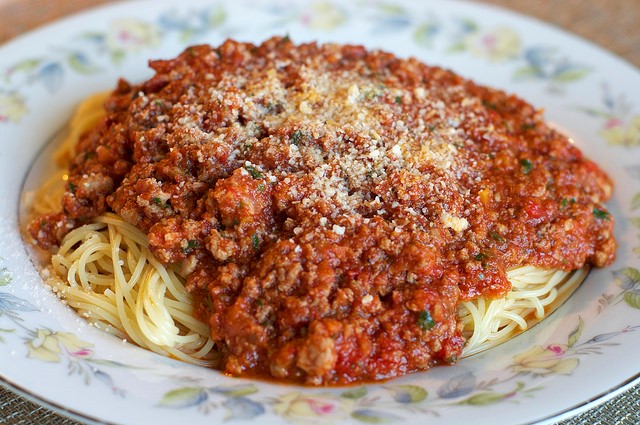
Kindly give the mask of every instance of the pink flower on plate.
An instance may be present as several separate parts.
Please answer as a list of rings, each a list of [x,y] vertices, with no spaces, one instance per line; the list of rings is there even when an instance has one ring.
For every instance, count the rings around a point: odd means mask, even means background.
[[[520,54],[521,48],[520,38],[517,32],[507,27],[499,27],[484,31],[475,31],[466,36],[464,43],[465,48],[472,54],[479,57],[488,59],[493,62],[498,62],[514,58]]]
[[[158,45],[160,41],[160,32],[157,26],[143,21],[132,19],[118,19],[111,22],[106,38],[106,44],[107,48],[113,55],[139,51],[142,49]]]
[[[537,345],[525,352],[515,356],[512,368],[515,372],[524,373],[530,373],[536,375],[563,374],[568,375],[572,373],[579,363],[578,358],[566,356],[568,348],[568,345],[558,344],[552,344],[545,347]]]
[[[92,344],[86,342],[81,340],[71,333],[61,332],[54,332],[44,329],[38,329],[33,339],[27,342],[28,353],[28,357],[50,362],[59,362],[62,356],[66,355],[78,358],[88,358],[93,356]]]
[[[318,1],[320,2],[315,2],[310,5],[310,11],[300,17],[303,24],[315,30],[327,31],[339,26],[344,23],[346,18],[344,12],[339,8],[330,2]]]
[[[294,424],[327,425],[341,422],[348,419],[354,408],[354,400],[342,398],[328,394],[308,395],[297,392],[292,392],[280,396],[274,406],[274,412],[288,421]]]
[[[609,119],[604,123],[603,128],[600,133],[603,138],[611,145],[627,147],[635,147],[640,146],[640,115],[635,115],[627,122],[615,117]]]

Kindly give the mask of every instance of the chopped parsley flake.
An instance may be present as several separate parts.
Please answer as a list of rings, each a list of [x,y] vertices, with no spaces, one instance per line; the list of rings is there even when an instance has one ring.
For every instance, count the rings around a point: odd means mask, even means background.
[[[498,242],[505,242],[505,238],[497,232],[493,231],[492,231],[488,233],[492,239]]]
[[[291,133],[290,137],[291,143],[295,145],[299,145],[302,140],[304,136],[304,133],[300,130],[295,130],[295,131]]]
[[[432,317],[429,311],[428,310],[424,310],[422,311],[421,311],[418,318],[417,325],[422,329],[426,331],[427,331],[434,327],[435,326],[435,322]]]
[[[252,245],[254,249],[255,250],[259,249],[260,241],[257,235],[255,233],[252,237]]]
[[[594,208],[593,210],[593,214],[595,218],[603,220],[610,220],[610,215],[607,211],[599,209],[600,208]]]
[[[192,251],[199,246],[199,244],[197,240],[188,240],[187,245],[187,246],[182,248],[183,253],[188,254]]]
[[[262,173],[257,169],[253,166],[248,164],[243,167],[249,172],[249,174],[253,177],[251,178],[257,179],[262,178]]]
[[[561,200],[560,204],[562,208],[566,208],[569,204],[574,204],[576,201],[576,199],[572,197],[573,198],[566,198],[566,197]]]
[[[496,104],[488,101],[485,99],[483,99],[482,102],[483,106],[484,106],[489,109],[496,110],[497,108]]]
[[[529,174],[532,170],[533,169],[533,165],[530,160],[529,160],[525,158],[520,160],[520,164],[522,171],[525,175]]]
[[[489,256],[485,253],[482,252],[475,255],[474,258],[477,261],[483,261],[487,259],[488,257]]]

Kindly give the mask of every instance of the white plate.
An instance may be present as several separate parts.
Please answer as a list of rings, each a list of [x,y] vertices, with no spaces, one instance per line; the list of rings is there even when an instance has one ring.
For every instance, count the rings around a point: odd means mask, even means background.
[[[561,419],[613,395],[638,380],[640,368],[640,112],[640,75],[637,70],[589,44],[543,24],[499,10],[465,2],[355,1],[237,0],[232,3],[183,0],[119,3],[76,16],[16,39],[0,49],[0,200],[0,235],[0,376],[4,382],[38,400],[85,419],[120,424],[210,424],[224,419],[238,423],[282,424],[376,423],[491,424],[499,417],[501,423],[518,424]],[[220,43],[227,37],[258,42],[272,35],[286,34],[297,42],[311,40],[349,42],[387,49],[401,56],[413,55],[429,63],[444,65],[479,82],[513,91],[546,111],[547,119],[569,134],[586,154],[599,162],[614,179],[617,191],[609,205],[617,222],[618,259],[612,267],[592,272],[577,293],[544,323],[500,347],[461,361],[455,367],[444,367],[379,384],[333,389],[309,388],[229,378],[218,373],[166,359],[122,342],[89,326],[58,301],[42,283],[27,254],[18,227],[18,205],[24,177],[39,151],[66,123],[75,104],[89,93],[112,87],[118,75],[134,81],[150,76],[146,59],[172,57],[190,43]]]

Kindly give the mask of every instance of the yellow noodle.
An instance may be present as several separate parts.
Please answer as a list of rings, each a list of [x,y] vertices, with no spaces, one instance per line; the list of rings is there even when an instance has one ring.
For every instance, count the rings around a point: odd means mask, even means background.
[[[568,291],[572,291],[584,278],[587,272],[586,268],[571,272],[565,272],[558,270],[549,270],[528,266],[522,266],[509,271],[507,276],[512,285],[511,291],[503,298],[493,300],[481,298],[462,303],[459,313],[467,340],[463,355],[468,356],[495,346],[509,339],[528,328],[531,322],[536,322],[545,317],[547,310],[557,299],[564,299],[563,294]]]
[[[160,264],[148,251],[146,238],[143,233],[114,214],[108,213],[97,218],[95,223],[86,225],[72,231],[65,237],[57,254],[53,255],[51,269],[56,276],[48,281],[63,299],[83,316],[100,328],[117,330],[117,334],[123,336],[141,346],[188,362],[210,366],[216,362],[216,355],[211,350],[214,344],[209,340],[208,326],[194,318],[191,296],[186,292],[182,279],[175,271]]]

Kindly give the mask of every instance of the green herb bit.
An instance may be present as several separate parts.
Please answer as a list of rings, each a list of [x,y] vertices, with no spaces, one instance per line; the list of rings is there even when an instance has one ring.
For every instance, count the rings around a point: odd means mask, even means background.
[[[488,254],[484,253],[485,252],[480,252],[474,256],[474,259],[477,261],[483,261],[487,259],[488,259]]]
[[[505,238],[497,232],[493,231],[492,230],[489,234],[492,239],[498,242],[505,242]]]
[[[188,254],[196,248],[198,248],[199,244],[197,240],[188,240],[187,245],[187,246],[182,248],[183,253]]]
[[[265,188],[265,185],[263,183],[259,183],[257,187],[258,192],[264,192]]]
[[[536,128],[536,124],[534,123],[525,123],[524,125],[523,123],[521,127],[523,131],[531,130]]]
[[[69,190],[73,193],[75,193],[77,186],[74,184],[70,182],[69,181],[68,186]]]
[[[153,197],[152,200],[152,202],[158,205],[162,204],[162,199],[159,197]]]
[[[364,93],[364,95],[365,99],[369,100],[373,100],[377,99],[380,95],[376,90],[372,89],[368,90]]]
[[[291,133],[290,138],[291,143],[292,143],[297,146],[298,145],[299,145],[302,140],[304,136],[304,133],[300,130],[295,130],[295,131]]]
[[[526,175],[530,173],[532,170],[533,169],[533,165],[530,160],[526,159],[521,159],[519,162],[523,173]]]
[[[214,308],[213,301],[210,295],[209,295],[205,297],[204,302],[207,311],[212,312],[214,311]]]
[[[262,173],[257,169],[253,166],[248,164],[244,167],[249,173],[252,177],[252,178],[257,179],[262,178]]]
[[[610,220],[610,213],[604,210],[598,208],[594,208],[593,210],[593,214],[595,218],[603,220]]]
[[[482,105],[489,109],[496,110],[497,108],[496,104],[488,101],[484,99],[482,101]]]
[[[395,99],[394,100],[396,104],[402,104],[403,102],[402,96],[395,96]]]
[[[254,250],[258,250],[260,243],[260,241],[257,235],[255,233],[252,237],[252,245]]]
[[[424,310],[422,311],[421,311],[418,318],[417,325],[422,329],[426,331],[430,330],[431,329],[435,326],[435,322],[432,317],[429,311],[428,310]]]
[[[566,198],[566,197],[561,200],[560,204],[562,208],[565,208],[572,204],[576,203],[576,199],[572,197],[573,198]]]

